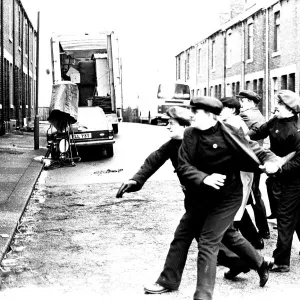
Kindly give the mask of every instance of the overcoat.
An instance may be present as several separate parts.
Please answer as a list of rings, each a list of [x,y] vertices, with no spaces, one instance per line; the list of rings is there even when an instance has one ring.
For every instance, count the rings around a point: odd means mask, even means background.
[[[240,113],[240,115],[246,124],[249,129],[249,133],[251,134],[253,130],[255,130],[265,123],[265,118],[257,107],[253,107],[253,108],[248,109]],[[263,143],[263,139],[257,141],[262,147]]]
[[[299,169],[300,171],[300,138],[299,121],[297,116],[288,118],[280,119],[276,117],[273,118],[251,133],[250,138],[255,140],[263,138],[269,137],[270,141],[270,148],[273,153],[280,157],[286,156],[294,151],[295,154],[288,162],[283,165],[281,172],[278,177],[282,180],[290,184],[294,184],[295,186],[299,186],[300,180]]]
[[[278,157],[271,152],[270,150],[262,148],[256,141],[247,140],[242,130],[236,128],[220,121],[218,121],[225,140],[230,147],[235,153],[239,153],[237,158],[239,161],[240,171],[253,172],[259,170],[259,165],[263,164],[266,162],[273,162],[279,165],[280,163]],[[204,179],[209,175],[195,166],[195,161],[197,154],[198,128],[190,127],[185,130],[183,141],[179,153],[179,164],[177,170],[180,179],[185,187],[199,188]]]

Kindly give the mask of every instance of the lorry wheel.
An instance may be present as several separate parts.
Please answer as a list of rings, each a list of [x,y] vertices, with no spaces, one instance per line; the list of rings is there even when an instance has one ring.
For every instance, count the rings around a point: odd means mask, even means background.
[[[118,124],[112,124],[113,130],[115,135],[116,134],[118,133]]]
[[[151,121],[151,125],[158,125],[158,120],[156,119],[152,119]]]
[[[109,147],[108,145],[106,149],[107,157],[113,157],[114,154],[113,145],[109,145]]]

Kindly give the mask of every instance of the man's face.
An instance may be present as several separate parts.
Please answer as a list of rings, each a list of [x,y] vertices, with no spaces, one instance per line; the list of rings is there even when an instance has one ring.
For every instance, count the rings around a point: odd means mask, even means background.
[[[241,106],[240,111],[242,112],[250,108],[251,106],[251,101],[247,98],[238,98]]]
[[[223,107],[223,108],[220,114],[220,118],[221,120],[225,120],[235,115],[235,108]]]
[[[210,123],[211,125],[212,118],[213,120],[212,114],[208,113],[205,111],[201,109],[197,109],[194,114],[194,119],[192,125],[192,126],[197,128],[201,130],[205,130],[211,126]]]
[[[167,129],[169,130],[169,135],[171,139],[182,139],[183,137],[183,133],[185,128],[178,123],[178,121],[172,118],[171,117],[168,121]]]
[[[286,118],[292,116],[293,114],[290,110],[281,100],[277,100],[276,110],[275,114],[279,119],[282,118]]]

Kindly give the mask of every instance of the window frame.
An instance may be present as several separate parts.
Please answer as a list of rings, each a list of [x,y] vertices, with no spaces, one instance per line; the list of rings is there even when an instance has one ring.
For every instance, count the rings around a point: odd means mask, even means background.
[[[280,50],[280,10],[278,10],[274,12],[274,48],[274,52],[279,52]]]
[[[251,62],[253,61],[254,45],[254,24],[252,19],[247,25],[247,62]]]

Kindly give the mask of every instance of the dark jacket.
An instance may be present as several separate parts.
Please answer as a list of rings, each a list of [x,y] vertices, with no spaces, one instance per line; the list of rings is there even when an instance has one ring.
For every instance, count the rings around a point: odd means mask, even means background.
[[[295,156],[282,166],[282,171],[280,177],[285,177],[287,180],[299,178],[298,181],[300,180],[300,133],[298,127],[298,119],[296,116],[288,118],[280,119],[276,117],[271,119],[260,127],[251,133],[250,138],[255,140],[263,138],[269,137],[270,141],[270,150],[278,156],[283,157],[291,152],[296,151]]]
[[[135,191],[141,189],[144,184],[169,158],[176,171],[178,164],[178,151],[181,144],[182,140],[171,139],[160,147],[159,149],[151,153],[146,159],[144,163],[137,172],[131,179],[137,181],[138,185]]]
[[[270,151],[259,146],[258,142],[252,141],[248,141],[242,131],[235,128],[227,124],[220,122],[221,130],[223,131],[226,142],[230,145],[234,152],[239,153],[238,157],[240,170],[243,171],[253,172],[258,170],[258,166],[268,161],[278,162],[278,158]],[[198,129],[190,127],[185,130],[185,132],[182,145],[179,151],[179,164],[177,170],[179,176],[182,182],[186,187],[199,188],[203,182],[204,178],[210,175],[195,167],[195,160],[197,157],[197,145],[198,135],[197,133]]]

